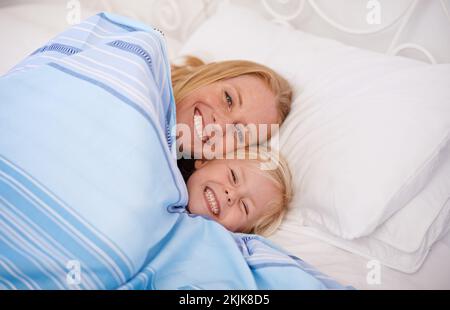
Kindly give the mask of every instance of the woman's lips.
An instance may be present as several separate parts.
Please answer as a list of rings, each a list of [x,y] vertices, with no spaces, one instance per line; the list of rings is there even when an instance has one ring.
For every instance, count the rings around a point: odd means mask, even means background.
[[[195,108],[194,112],[193,121],[194,126],[194,130],[199,140],[202,141],[204,140],[203,131],[203,117],[199,109]]]
[[[203,192],[204,197],[208,208],[211,212],[213,214],[217,217],[220,213],[221,207],[220,209],[220,204],[215,193],[210,187],[206,186]]]
[[[196,134],[197,138],[204,143],[209,143],[211,137],[209,135],[205,135],[205,130],[204,125],[205,123],[202,112],[197,108],[195,108],[194,111],[193,121],[195,134]]]

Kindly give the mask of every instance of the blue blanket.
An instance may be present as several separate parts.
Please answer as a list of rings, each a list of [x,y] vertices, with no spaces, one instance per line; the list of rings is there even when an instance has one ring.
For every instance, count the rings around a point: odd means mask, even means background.
[[[231,233],[215,222],[203,217],[189,215],[186,211],[187,191],[176,165],[173,130],[175,123],[175,105],[171,86],[170,71],[164,38],[159,31],[120,16],[101,13],[69,29],[37,50],[0,80],[0,288],[9,289],[302,289],[343,288],[298,258],[289,255],[259,236]]]

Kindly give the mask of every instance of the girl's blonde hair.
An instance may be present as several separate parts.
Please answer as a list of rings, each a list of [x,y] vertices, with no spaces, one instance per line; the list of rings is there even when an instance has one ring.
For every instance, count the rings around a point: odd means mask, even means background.
[[[244,75],[250,75],[255,76],[263,80],[276,97],[279,116],[279,124],[283,123],[290,111],[292,99],[292,90],[288,82],[273,70],[263,65],[254,62],[241,60],[236,60],[205,63],[197,57],[190,56],[186,56],[183,65],[171,65],[171,75],[175,101],[177,103],[184,99],[190,93],[204,86],[218,81],[232,78]]]
[[[233,151],[235,158],[241,159],[254,160],[259,162],[259,170],[264,177],[268,177],[276,186],[281,194],[279,198],[275,198],[267,204],[270,204],[269,212],[265,214],[258,220],[254,226],[243,232],[244,233],[252,233],[267,236],[275,232],[280,225],[288,209],[293,196],[292,179],[288,165],[283,156],[278,152],[268,150],[264,150],[260,147],[253,146]]]

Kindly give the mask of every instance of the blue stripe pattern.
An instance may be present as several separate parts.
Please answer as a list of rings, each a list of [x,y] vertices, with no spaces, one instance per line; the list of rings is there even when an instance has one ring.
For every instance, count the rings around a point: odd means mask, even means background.
[[[5,158],[0,157],[0,188],[2,207],[2,213],[0,218],[1,226],[0,230],[4,239],[0,243],[0,253],[9,253],[17,269],[25,272],[31,266],[45,266],[46,274],[34,280],[39,283],[39,288],[71,288],[65,282],[67,261],[58,260],[52,253],[57,253],[60,246],[73,255],[72,259],[80,261],[83,266],[88,267],[95,271],[100,269],[104,271],[97,274],[100,280],[97,284],[107,283],[110,285],[102,288],[113,288],[118,286],[131,276],[135,270],[130,269],[130,263],[123,260],[123,255],[104,242],[106,236],[99,237],[99,233],[93,230],[81,219],[75,216],[73,210],[47,193],[50,191],[24,173],[20,169]],[[25,234],[16,223],[7,219],[3,214],[9,214],[12,219],[17,218],[18,212],[26,216],[28,221],[36,224],[40,230],[29,228],[31,232]],[[30,244],[40,243],[42,246],[36,249],[35,253],[40,252],[43,257],[33,256],[28,253],[21,253],[19,249],[23,246],[23,241],[18,244],[18,238],[11,238],[12,232],[16,232],[24,240],[28,240]],[[49,261],[53,261],[58,270],[53,270],[48,267]],[[15,285],[20,283],[17,278],[10,278],[9,281]],[[52,235],[52,242],[43,234]],[[12,207],[7,208],[5,202]]]
[[[119,49],[132,53],[140,57],[145,61],[148,66],[149,70],[153,73],[152,65],[152,61],[151,57],[143,48],[138,45],[127,42],[120,40],[116,40],[107,44],[109,45]]]
[[[54,44],[47,45],[37,49],[37,50],[33,52],[30,56],[32,56],[36,54],[50,51],[54,51],[68,56],[76,54],[82,51],[81,50],[81,49],[71,46],[64,44],[56,43],[52,43]]]
[[[235,240],[242,254],[247,261],[250,268],[256,272],[266,268],[282,268],[282,269],[286,268],[294,270],[301,270],[317,279],[328,289],[340,289],[344,288],[343,286],[330,277],[320,272],[316,269],[296,256],[290,255],[277,247],[267,240],[256,235],[235,234]],[[348,285],[347,289],[352,289],[354,288]]]
[[[147,113],[139,106],[127,97],[110,86],[105,83],[82,74],[75,71],[62,66],[56,63],[49,63],[48,65],[52,67],[65,73],[85,81],[97,86],[101,88],[119,99],[127,104],[134,109],[146,119],[149,123],[153,123],[152,122],[151,116]]]

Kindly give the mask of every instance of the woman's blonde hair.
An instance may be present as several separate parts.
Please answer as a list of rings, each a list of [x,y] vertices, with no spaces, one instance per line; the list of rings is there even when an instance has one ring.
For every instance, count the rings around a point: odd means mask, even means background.
[[[171,65],[171,75],[175,101],[177,103],[184,99],[190,93],[204,86],[218,81],[232,78],[244,75],[250,75],[255,76],[263,80],[275,96],[277,101],[277,106],[279,114],[279,124],[283,123],[290,111],[292,99],[292,90],[289,83],[281,76],[271,69],[263,65],[254,62],[241,60],[236,60],[205,63],[197,57],[190,56],[186,56],[183,65]]]
[[[275,232],[280,225],[288,209],[293,196],[292,179],[290,171],[287,163],[283,156],[277,151],[264,150],[262,147],[253,146],[234,151],[234,156],[239,159],[249,159],[259,162],[259,170],[264,177],[268,177],[275,185],[278,189],[281,197],[275,198],[267,204],[270,204],[269,211],[260,218],[253,227],[251,227],[246,231],[241,231],[244,233],[252,233],[267,236]]]

